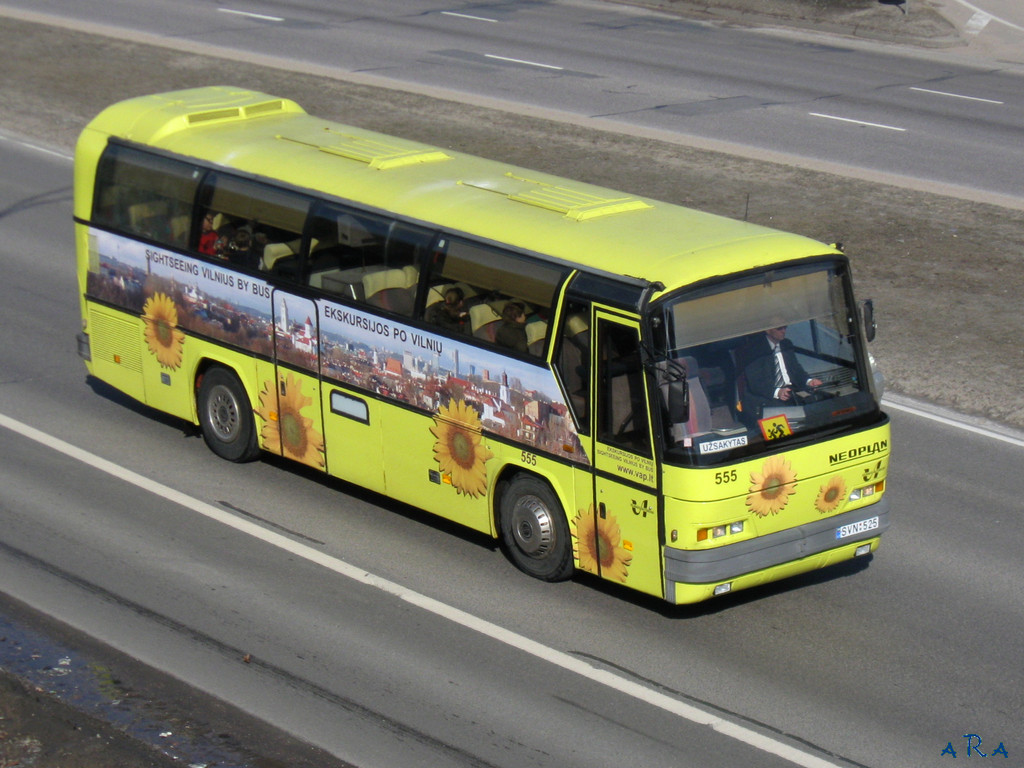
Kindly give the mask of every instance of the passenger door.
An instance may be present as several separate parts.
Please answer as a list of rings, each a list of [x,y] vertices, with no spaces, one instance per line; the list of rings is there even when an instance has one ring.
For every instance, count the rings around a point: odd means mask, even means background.
[[[638,317],[597,307],[594,312],[594,336],[592,368],[595,372],[592,397],[593,523],[585,523],[593,533],[593,540],[581,539],[580,545],[591,545],[599,573],[603,578],[624,583],[651,594],[660,595],[662,591],[661,558],[659,535],[658,484],[649,406],[650,398],[648,378],[644,371],[640,340],[640,326]]]
[[[259,414],[262,418],[266,449],[321,470],[326,469],[326,462],[319,376],[320,339],[316,304],[311,300],[280,290],[272,292],[275,381],[261,383]]]

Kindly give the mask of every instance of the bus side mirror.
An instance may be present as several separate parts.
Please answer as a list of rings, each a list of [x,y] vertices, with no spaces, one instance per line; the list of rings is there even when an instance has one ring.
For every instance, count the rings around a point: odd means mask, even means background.
[[[868,299],[863,302],[863,322],[867,341],[870,342],[874,340],[877,330],[877,325],[874,316],[874,308],[872,299]]]

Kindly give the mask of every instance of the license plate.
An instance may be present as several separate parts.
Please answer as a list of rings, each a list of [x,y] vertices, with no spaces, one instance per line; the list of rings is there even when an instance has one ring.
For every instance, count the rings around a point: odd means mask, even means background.
[[[879,528],[879,517],[876,516],[868,519],[838,527],[835,534],[836,539],[842,539],[871,530]]]

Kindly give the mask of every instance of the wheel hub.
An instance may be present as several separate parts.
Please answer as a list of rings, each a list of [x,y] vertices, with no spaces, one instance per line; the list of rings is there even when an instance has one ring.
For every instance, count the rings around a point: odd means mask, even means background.
[[[209,412],[211,425],[221,439],[228,440],[234,436],[239,423],[237,405],[229,393],[221,388],[211,398]]]
[[[553,522],[550,512],[540,499],[534,496],[526,496],[518,501],[512,513],[512,532],[517,546],[524,553],[532,557],[540,558],[545,556],[552,548],[555,536]]]

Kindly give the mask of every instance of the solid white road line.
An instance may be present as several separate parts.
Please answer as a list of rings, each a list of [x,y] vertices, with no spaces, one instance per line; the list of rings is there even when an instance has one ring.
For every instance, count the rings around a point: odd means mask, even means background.
[[[281,22],[286,20],[282,17],[273,16],[226,8],[217,8],[218,12],[242,16],[255,19],[268,21]]]
[[[875,123],[816,112],[810,112],[809,115],[816,117],[864,126],[900,132],[906,132],[905,128],[898,127],[884,124]]]
[[[507,62],[520,64],[542,68],[556,70],[562,70],[563,67],[530,61],[490,54],[485,54],[485,58],[493,59]]]
[[[497,23],[497,19],[483,17],[462,13],[447,11],[442,11],[441,15],[451,16],[464,19],[484,22]]]
[[[1002,105],[1006,102],[1001,101],[955,93],[936,90],[919,87],[911,86],[910,90],[929,94],[955,98],[986,103],[997,105]]]

